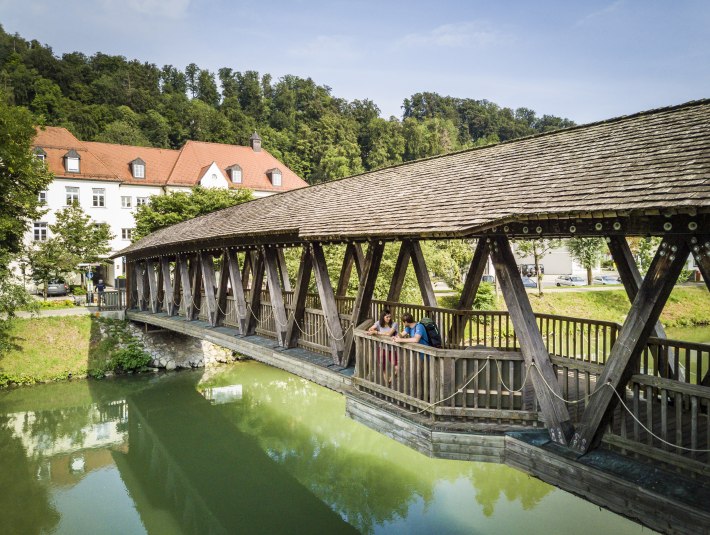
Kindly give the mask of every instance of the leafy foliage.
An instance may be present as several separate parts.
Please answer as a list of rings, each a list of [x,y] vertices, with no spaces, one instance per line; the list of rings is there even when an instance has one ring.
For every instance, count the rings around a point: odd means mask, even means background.
[[[592,268],[601,258],[602,253],[605,247],[605,241],[601,238],[584,238],[578,237],[569,240],[567,246],[571,256],[587,270],[587,284],[591,286],[592,280]]]
[[[205,214],[251,200],[252,196],[251,191],[242,188],[235,190],[204,188],[198,186],[189,192],[170,192],[165,195],[151,197],[149,203],[139,206],[134,216],[136,224],[134,239],[139,239],[159,229]]]
[[[538,282],[537,280],[538,295],[543,296],[542,284],[543,274],[540,268],[541,260],[554,249],[561,247],[561,240],[557,239],[547,239],[542,238],[535,240],[519,240],[515,245],[517,252],[525,256],[533,256]]]

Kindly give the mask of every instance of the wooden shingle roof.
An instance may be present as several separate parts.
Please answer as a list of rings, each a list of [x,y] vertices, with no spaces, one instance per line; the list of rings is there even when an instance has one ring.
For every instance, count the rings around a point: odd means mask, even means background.
[[[323,240],[406,237],[462,237],[506,222],[548,217],[573,217],[578,214],[685,212],[710,212],[710,100],[703,100],[521,139],[404,164],[256,200],[187,221],[153,233],[123,250],[119,255],[143,256],[183,243],[228,241],[249,243],[259,236]]]

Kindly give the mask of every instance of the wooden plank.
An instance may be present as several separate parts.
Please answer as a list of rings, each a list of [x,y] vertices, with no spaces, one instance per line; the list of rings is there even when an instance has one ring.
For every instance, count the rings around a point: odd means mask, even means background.
[[[236,254],[228,249],[224,249],[223,255],[227,260],[227,266],[233,297],[233,305],[236,309],[236,313],[239,326],[239,333],[246,336],[247,330],[247,325],[248,315],[243,282],[241,278],[238,261]]]
[[[292,291],[291,283],[289,277],[287,265],[285,257],[284,250],[281,246],[276,249],[280,279],[281,284],[283,291],[288,292]]]
[[[244,290],[250,289],[250,278],[254,261],[254,251],[246,251],[244,254],[245,257],[241,275]]]
[[[384,250],[384,243],[378,242],[372,242],[368,248],[363,272],[361,277],[357,295],[353,304],[352,325],[357,326],[364,322],[370,314],[370,310],[376,282],[380,267]],[[342,366],[348,367],[355,359],[354,329],[350,329],[345,340],[345,352]]]
[[[207,309],[207,316],[209,324],[213,327],[217,325],[217,316],[218,312],[215,294],[215,273],[213,257],[211,253],[200,252],[199,257],[202,279],[202,285],[204,289]]]
[[[136,292],[136,301],[137,307],[140,311],[144,311],[146,309],[145,302],[145,281],[144,272],[145,268],[143,262],[135,262],[135,266]]]
[[[304,246],[302,251],[301,260],[297,277],[293,306],[293,312],[289,319],[286,334],[286,347],[291,348],[296,347],[301,333],[299,326],[303,329],[304,325],[305,305],[313,267],[311,254],[308,246]]]
[[[470,310],[474,302],[489,255],[489,238],[480,238],[477,243],[469,270],[468,270],[457,308],[459,310]],[[458,346],[462,341],[465,331],[466,317],[462,315],[455,317],[446,339],[447,343],[451,346]]]
[[[437,301],[429,273],[427,269],[420,243],[417,239],[411,242],[410,253],[413,266],[418,282],[423,301],[424,306],[437,307]]]
[[[183,310],[186,320],[190,321],[193,319],[192,314],[193,307],[192,306],[193,299],[192,298],[192,287],[190,283],[188,260],[186,256],[180,255],[177,258],[177,263],[179,266],[179,273],[181,281],[182,291],[182,300]]]
[[[535,365],[536,370],[531,370],[529,375],[539,404],[552,440],[565,445],[574,433],[566,405],[556,396],[562,396],[553,366],[543,340],[524,287],[507,237],[501,236],[492,239],[490,255],[493,261],[496,273],[517,337],[520,342],[521,352],[527,366]]]
[[[391,283],[387,299],[388,302],[398,302],[400,297],[411,255],[410,251],[411,245],[409,241],[405,240],[401,244],[397,260],[395,266]]]
[[[126,269],[125,273],[126,281],[126,302],[125,306],[127,310],[129,310],[134,307],[136,302],[135,291],[135,271],[134,262],[128,261],[126,264]]]
[[[164,257],[160,257],[160,268],[162,273],[163,289],[163,297],[165,312],[170,316],[174,316],[174,303],[173,284],[171,280],[170,265],[170,258],[162,256]]]
[[[571,447],[583,454],[600,443],[607,425],[618,402],[614,389],[623,397],[623,392],[636,367],[641,353],[687,258],[689,251],[685,238],[669,237],[662,242],[640,287],[630,311],[612,348],[610,356],[598,381],[594,393],[585,409]]]
[[[355,265],[356,270],[359,280],[363,273],[365,268],[365,256],[363,252],[361,244],[353,241],[352,246],[354,255]]]
[[[176,315],[179,314],[179,308],[180,298],[182,290],[181,278],[179,270],[178,259],[176,255],[174,264],[172,281],[172,285],[173,304],[172,315]]]
[[[217,291],[216,302],[217,308],[215,325],[223,325],[227,315],[227,303],[229,280],[228,257],[229,253],[227,249],[224,249],[221,254],[220,261],[221,266],[219,280],[217,286]]]
[[[317,243],[313,243],[312,250],[313,268],[324,317],[328,330],[330,344],[334,363],[346,367],[347,358],[344,354],[345,345],[344,336],[340,322],[334,293],[328,272],[322,246]]]
[[[692,253],[696,264],[705,282],[707,288],[710,290],[710,235],[704,235],[691,238],[687,241]]]
[[[272,247],[267,247],[264,252],[264,263],[268,289],[271,303],[278,343],[282,347],[286,347],[286,333],[288,324],[278,269],[279,269],[279,262],[278,253],[276,249]]]
[[[336,296],[346,296],[352,270],[352,268],[356,261],[355,256],[354,244],[350,241],[346,247],[343,262],[338,280],[338,284],[336,292]]]
[[[200,311],[202,298],[201,294],[202,282],[199,254],[190,255],[189,262],[189,273],[193,307],[191,309],[190,320],[197,319]]]
[[[248,308],[248,315],[246,335],[255,335],[257,324],[257,319],[260,315],[261,301],[261,293],[264,277],[264,266],[263,255],[259,250],[251,253],[251,267],[253,274],[252,280],[250,301],[247,306]]]
[[[157,276],[157,280],[156,293],[157,291],[156,300],[156,306],[158,313],[162,310],[165,300],[164,287],[163,272],[159,257],[156,267]]]

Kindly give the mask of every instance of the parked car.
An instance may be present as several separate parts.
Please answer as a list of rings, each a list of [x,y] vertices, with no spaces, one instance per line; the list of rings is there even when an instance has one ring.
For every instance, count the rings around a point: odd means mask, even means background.
[[[608,285],[615,284],[619,284],[620,282],[619,278],[615,276],[605,275],[600,275],[602,276],[597,276],[593,278],[593,283],[596,284]]]
[[[522,278],[523,286],[527,288],[537,288],[537,282],[531,278],[526,276],[522,276]]]
[[[491,284],[495,282],[495,278],[494,275],[482,275],[481,281],[491,283]]]
[[[586,281],[584,277],[569,275],[563,275],[556,278],[555,281],[556,286],[582,286],[586,285]]]
[[[49,281],[47,288],[47,295],[50,296],[65,295],[68,293],[69,287],[64,280],[60,279],[54,279]],[[42,293],[42,288],[40,288],[40,293]]]

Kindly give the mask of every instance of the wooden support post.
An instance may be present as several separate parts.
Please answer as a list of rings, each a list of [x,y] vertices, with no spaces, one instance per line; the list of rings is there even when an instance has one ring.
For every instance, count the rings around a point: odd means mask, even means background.
[[[365,268],[365,257],[363,253],[361,244],[357,242],[352,242],[352,249],[354,257],[356,270],[359,280]]]
[[[244,256],[245,256],[244,263],[242,267],[241,280],[242,278],[243,288],[244,290],[248,290],[250,287],[250,277],[254,260],[253,258],[254,252],[250,251],[245,251]]]
[[[192,254],[189,259],[189,278],[193,304],[190,313],[190,320],[198,319],[201,307],[202,299],[201,291],[202,287],[201,283],[202,279],[200,265],[199,254]]]
[[[545,346],[517,267],[515,259],[507,237],[500,236],[492,239],[490,253],[515,332],[520,342],[521,352],[527,366],[535,366],[536,370],[530,370],[529,375],[552,441],[566,445],[574,432],[566,406],[561,399],[562,393],[548,352]]]
[[[312,272],[313,264],[312,259],[308,245],[304,245],[297,277],[293,303],[293,310],[288,322],[286,334],[286,347],[291,348],[296,347],[300,333],[299,325],[302,330],[304,324],[305,308],[306,300]]]
[[[375,285],[379,271],[384,250],[384,243],[376,242],[372,242],[368,249],[357,295],[353,305],[352,322],[351,321],[352,328],[348,331],[345,343],[345,352],[342,367],[348,367],[355,359],[354,327],[363,323],[369,316]]]
[[[217,324],[217,316],[218,312],[215,294],[215,273],[213,257],[211,253],[200,252],[199,257],[202,279],[202,285],[204,289],[207,309],[207,317],[209,324],[214,328]]]
[[[230,283],[232,289],[233,301],[239,326],[239,331],[241,335],[246,335],[247,331],[247,306],[238,261],[236,254],[232,251],[225,249],[222,258],[226,257],[227,262],[223,269],[228,270]]]
[[[136,294],[137,299],[136,301],[137,307],[140,311],[144,311],[146,307],[145,304],[145,281],[144,270],[145,268],[142,262],[138,261],[135,264]]]
[[[256,251],[250,254],[253,274],[251,288],[251,296],[247,311],[248,317],[246,335],[251,335],[255,334],[257,323],[257,319],[260,315],[261,295],[262,287],[264,276],[264,268],[263,253]]]
[[[615,390],[623,397],[625,388],[631,376],[636,370],[641,352],[686,261],[689,251],[685,238],[677,237],[668,237],[662,242],[640,287],[634,301],[597,383],[595,390],[586,407],[571,446],[583,454],[600,443],[606,426],[618,401]]]
[[[179,262],[179,255],[175,255],[174,264],[172,276],[172,285],[173,304],[172,315],[179,315],[179,311],[182,300],[182,280],[180,275]]]
[[[471,264],[467,273],[463,288],[457,308],[459,310],[470,310],[473,305],[487,262],[489,255],[489,238],[480,238],[477,243],[472,260]],[[456,316],[452,324],[446,340],[448,344],[453,347],[461,344],[465,331],[465,325],[466,321],[464,316]]]
[[[216,306],[217,304],[216,319],[215,325],[223,325],[227,314],[227,303],[229,280],[228,258],[229,254],[228,249],[224,249],[221,256],[221,266],[219,279],[217,287]]]
[[[277,251],[272,247],[267,247],[264,252],[264,259],[265,271],[275,325],[278,343],[282,347],[286,347],[287,317],[286,312],[278,269],[279,267],[279,260]]]
[[[336,296],[342,297],[346,295],[349,283],[353,265],[355,261],[353,245],[350,241],[346,247],[343,262],[338,280],[338,284],[336,292]]]
[[[183,255],[178,255],[176,261],[176,267],[177,271],[176,276],[180,278],[180,282],[182,289],[182,304],[183,312],[187,321],[192,320],[192,296],[187,257]]]
[[[432,283],[426,265],[419,240],[411,241],[410,253],[413,266],[416,275],[424,306],[437,307],[437,300],[434,292]]]
[[[315,242],[312,246],[313,267],[315,274],[315,278],[328,333],[334,363],[343,366],[346,359],[344,355],[344,337],[333,289],[328,272],[322,246]]]
[[[401,244],[397,260],[395,266],[393,276],[388,294],[387,301],[390,302],[398,302],[404,282],[411,255],[411,246],[410,242],[405,240]]]
[[[692,252],[696,264],[699,269],[709,291],[710,289],[710,236],[707,235],[703,236],[692,237],[688,240],[688,244]]]
[[[281,285],[283,291],[288,292],[292,291],[291,283],[289,278],[287,265],[285,257],[284,250],[282,247],[278,247],[276,250],[277,255],[279,272]]]
[[[126,281],[126,302],[125,306],[126,310],[130,310],[134,307],[136,302],[135,293],[135,271],[134,262],[128,261],[126,264],[126,269],[125,273]]]
[[[160,267],[162,275],[163,289],[163,295],[164,309],[168,316],[174,316],[174,303],[173,282],[171,281],[170,262],[168,257],[160,257]]]

